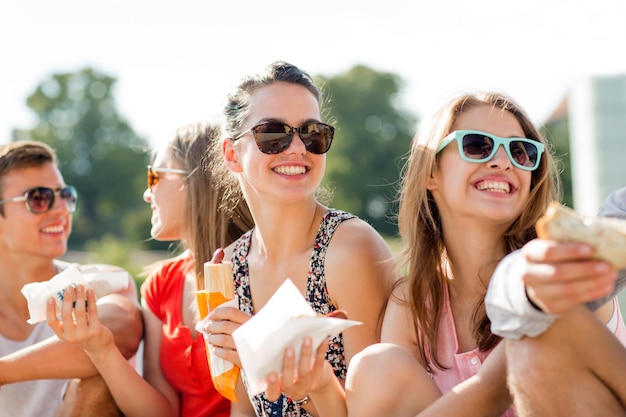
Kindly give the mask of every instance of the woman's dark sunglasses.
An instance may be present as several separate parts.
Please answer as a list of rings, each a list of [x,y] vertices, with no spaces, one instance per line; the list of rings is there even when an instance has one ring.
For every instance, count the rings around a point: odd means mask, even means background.
[[[293,138],[294,134],[297,133],[304,144],[308,152],[315,154],[324,154],[330,149],[334,136],[335,127],[319,122],[310,122],[296,128],[280,122],[266,122],[257,125],[242,133],[232,140],[236,141],[249,132],[252,132],[254,138],[258,148],[262,152],[266,154],[278,154],[288,148]]]
[[[67,209],[71,214],[76,210],[77,196],[77,192],[75,188],[71,186],[66,186],[57,190],[46,187],[37,187],[29,189],[24,195],[0,200],[0,204],[11,202],[17,202],[24,201],[28,210],[32,213],[37,214],[42,214],[48,212],[53,208],[55,201],[55,196],[57,195],[65,202]]]
[[[152,188],[159,182],[160,178],[159,173],[170,173],[184,175],[188,174],[189,172],[185,170],[172,168],[162,167],[155,167],[150,164],[147,168],[147,181],[148,187],[152,192]]]
[[[544,144],[532,139],[514,137],[512,138],[503,138],[480,131],[466,130],[460,130],[453,132],[446,136],[438,148],[437,153],[443,149],[451,142],[455,140],[457,141],[460,156],[465,160],[469,162],[479,163],[489,161],[496,153],[500,145],[503,145],[504,149],[513,165],[521,169],[531,171],[536,169],[539,165],[542,153],[544,152]]]

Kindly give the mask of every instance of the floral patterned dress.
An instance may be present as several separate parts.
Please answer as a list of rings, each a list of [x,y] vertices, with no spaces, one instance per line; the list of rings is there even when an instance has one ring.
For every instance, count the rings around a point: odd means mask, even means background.
[[[321,314],[327,314],[336,309],[331,304],[326,283],[324,269],[324,261],[328,245],[334,232],[341,222],[356,217],[349,213],[333,209],[329,209],[323,216],[315,241],[309,267],[306,293],[305,297],[315,312]],[[235,277],[235,290],[239,300],[239,309],[249,314],[254,314],[250,289],[249,270],[247,260],[253,229],[240,237],[233,252],[232,260]],[[312,415],[303,408],[294,403],[293,399],[283,395],[275,402],[270,402],[262,393],[251,398],[257,416],[311,417]],[[345,380],[346,372],[346,365],[343,344],[343,336],[340,334],[331,340],[326,357],[328,361],[332,366],[335,374],[339,379]],[[245,372],[242,372],[244,383],[246,382]]]

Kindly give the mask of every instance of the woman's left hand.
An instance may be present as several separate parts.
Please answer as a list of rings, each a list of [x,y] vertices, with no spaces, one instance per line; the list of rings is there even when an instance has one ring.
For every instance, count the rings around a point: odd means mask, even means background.
[[[329,340],[327,337],[314,352],[313,350],[311,337],[306,337],[303,342],[301,350],[300,360],[296,363],[296,357],[294,347],[288,347],[284,354],[282,372],[279,374],[275,372],[268,375],[266,379],[267,387],[265,393],[269,401],[276,401],[282,393],[290,397],[295,400],[300,400],[308,395],[312,392],[322,387],[335,378],[330,365],[326,360],[326,355],[329,345]]]

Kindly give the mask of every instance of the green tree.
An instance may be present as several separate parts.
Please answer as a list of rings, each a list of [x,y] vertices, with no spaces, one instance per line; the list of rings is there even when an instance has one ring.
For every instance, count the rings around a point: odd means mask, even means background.
[[[555,158],[561,182],[563,194],[560,201],[569,207],[573,207],[573,190],[571,166],[569,138],[568,117],[565,111],[560,117],[554,117],[545,124],[544,131],[550,144],[550,148]]]
[[[398,109],[398,99],[404,82],[396,75],[380,71],[358,64],[345,73],[330,77],[318,77],[330,104],[329,111],[337,129],[332,149],[328,156],[325,183],[333,192],[333,206],[349,211],[368,221],[381,233],[388,236],[397,234],[397,226],[395,221],[397,184],[404,155],[408,152],[410,140],[414,133],[416,121],[414,117]]]
[[[113,93],[116,79],[87,68],[74,73],[53,74],[42,81],[33,94],[27,98],[27,106],[36,113],[38,119],[33,128],[13,131],[13,140],[37,140],[50,144],[57,152],[65,181],[76,187],[79,193],[78,210],[74,217],[70,248],[81,250],[87,240],[106,236],[138,243],[145,240],[148,235],[150,221],[149,208],[142,200],[141,196],[145,186],[145,165],[149,146],[146,140],[138,136],[117,111]]]

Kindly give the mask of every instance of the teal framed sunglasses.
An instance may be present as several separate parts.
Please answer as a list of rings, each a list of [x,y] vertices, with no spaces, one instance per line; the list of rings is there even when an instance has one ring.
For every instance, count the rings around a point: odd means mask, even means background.
[[[541,156],[545,149],[544,144],[534,140],[516,137],[510,138],[504,138],[480,131],[468,130],[458,130],[447,135],[437,149],[437,154],[456,139],[460,156],[467,162],[480,163],[488,161],[494,157],[501,144],[503,146],[510,160],[514,166],[523,170],[531,171],[536,170],[540,162]]]

